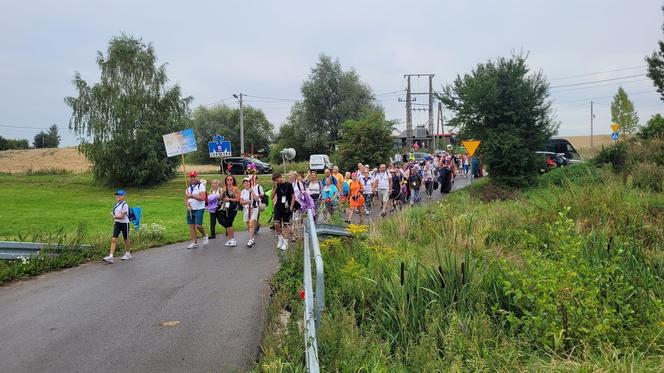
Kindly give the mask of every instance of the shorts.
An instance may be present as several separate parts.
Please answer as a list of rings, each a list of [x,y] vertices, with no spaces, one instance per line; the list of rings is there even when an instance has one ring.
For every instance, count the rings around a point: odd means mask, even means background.
[[[274,219],[275,223],[289,224],[291,219],[292,213],[291,211],[281,204],[277,204],[279,205],[275,206],[274,213]]]
[[[121,232],[124,239],[128,239],[129,235],[129,223],[114,222],[113,234],[113,238],[118,238]]]
[[[195,210],[187,211],[187,224],[190,225],[201,225],[203,224],[203,220],[204,214],[205,209],[198,209],[200,210]]]
[[[383,202],[388,202],[389,200],[389,193],[387,189],[378,189],[377,191],[378,199]]]
[[[237,214],[237,210],[233,209],[229,209],[231,210],[223,211],[218,211],[217,214],[220,225],[224,228],[232,228],[234,220]]]
[[[244,206],[243,213],[244,213],[243,220],[246,224],[250,221],[257,221],[259,212],[260,211],[258,207],[253,207],[249,208],[248,206]]]

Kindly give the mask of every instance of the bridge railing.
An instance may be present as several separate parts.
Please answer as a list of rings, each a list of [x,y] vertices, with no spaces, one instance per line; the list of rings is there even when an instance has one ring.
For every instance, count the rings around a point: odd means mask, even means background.
[[[306,360],[307,368],[310,373],[318,373],[320,370],[318,356],[318,340],[317,335],[320,325],[320,319],[325,303],[325,288],[323,259],[320,252],[320,247],[314,219],[314,211],[309,209],[304,226],[304,307],[304,330],[306,353]],[[315,280],[312,276],[312,258],[315,265],[316,273]],[[315,293],[314,290],[314,280],[315,282]]]

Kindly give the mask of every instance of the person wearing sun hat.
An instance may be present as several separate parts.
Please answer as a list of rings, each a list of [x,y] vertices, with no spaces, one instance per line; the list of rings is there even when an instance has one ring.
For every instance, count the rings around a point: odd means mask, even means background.
[[[125,200],[126,196],[126,192],[119,188],[115,193],[116,202],[111,212],[111,215],[114,220],[113,236],[109,255],[103,258],[104,261],[108,263],[113,263],[114,255],[117,245],[117,240],[121,232],[122,233],[125,246],[125,253],[121,259],[124,260],[128,260],[132,258],[130,250],[129,231],[129,207]]]
[[[205,184],[200,181],[197,177],[198,176],[196,171],[191,171],[189,174],[189,185],[185,193],[185,203],[187,210],[187,223],[189,227],[190,235],[192,242],[186,247],[189,249],[199,248],[199,243],[197,237],[197,231],[201,233],[203,237],[203,245],[208,245],[208,237],[203,226],[203,220],[205,208],[206,196],[206,189]]]

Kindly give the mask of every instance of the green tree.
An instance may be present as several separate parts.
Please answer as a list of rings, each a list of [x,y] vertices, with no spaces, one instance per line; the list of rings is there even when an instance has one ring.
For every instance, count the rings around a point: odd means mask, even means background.
[[[649,139],[653,138],[664,137],[664,117],[660,114],[655,114],[647,121],[646,125],[642,126],[639,132],[639,137],[643,139]]]
[[[654,51],[653,54],[645,58],[647,65],[647,76],[653,81],[653,85],[657,88],[657,92],[661,95],[660,99],[664,101],[664,41],[660,40],[658,43],[658,50]],[[664,31],[664,24],[661,29]],[[664,11],[664,7],[662,7],[663,12]]]
[[[58,132],[58,127],[54,124],[49,128],[48,132],[41,131],[34,137],[33,146],[36,148],[56,148],[59,146],[61,138]]]
[[[0,150],[28,149],[29,147],[29,143],[27,139],[7,139],[1,136],[0,137]]]
[[[111,185],[139,185],[156,184],[173,178],[179,161],[176,157],[168,158],[164,148],[162,135],[186,128],[189,124],[189,105],[191,97],[182,98],[179,86],[166,86],[168,80],[165,65],[156,66],[157,60],[153,46],[135,38],[123,34],[109,41],[106,57],[99,51],[96,59],[101,72],[99,84],[90,85],[76,72],[73,82],[78,93],[78,97],[66,97],[65,102],[73,109],[69,125],[78,135],[84,136],[80,149],[91,162],[95,180]]]
[[[396,123],[385,119],[383,111],[375,111],[370,113],[366,113],[363,117],[357,120],[348,120],[343,123],[341,133],[341,137],[338,144],[339,148],[335,155],[336,163],[341,169],[348,170],[354,169],[357,163],[368,164],[373,167],[388,161],[393,152],[394,138],[392,134]]]
[[[306,128],[304,148],[306,153],[302,156],[314,153],[327,153],[334,150],[334,145],[338,141],[342,123],[348,120],[355,120],[361,118],[363,114],[370,111],[383,110],[374,103],[374,98],[371,88],[360,80],[359,76],[354,70],[343,71],[338,60],[334,61],[328,56],[321,55],[318,62],[301,88],[303,99],[302,116],[301,125]]]
[[[638,128],[638,123],[639,119],[633,104],[622,87],[619,87],[617,94],[614,97],[611,106],[611,121],[620,125],[620,132],[623,134],[627,134],[636,132]]]
[[[216,163],[220,161],[209,158],[207,143],[212,140],[215,135],[219,134],[231,141],[234,155],[239,155],[240,145],[239,110],[225,105],[218,105],[210,108],[201,106],[194,110],[192,118],[198,144],[197,161],[204,163]],[[267,119],[262,111],[249,106],[244,106],[244,122],[245,150],[248,154],[252,149],[256,153],[269,153],[271,143],[273,139],[273,126]]]
[[[458,76],[452,84],[446,86],[437,95],[447,107],[455,113],[450,125],[461,127],[461,138],[473,138],[481,141],[480,151],[492,182],[510,186],[524,186],[537,174],[539,161],[535,152],[544,149],[548,139],[557,131],[557,125],[551,116],[548,84],[542,73],[531,73],[524,56],[515,56],[480,64],[469,74]]]

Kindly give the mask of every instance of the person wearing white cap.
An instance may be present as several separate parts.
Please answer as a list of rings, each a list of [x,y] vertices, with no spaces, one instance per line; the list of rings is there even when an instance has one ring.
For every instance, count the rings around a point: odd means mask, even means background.
[[[252,187],[250,178],[243,178],[243,189],[240,196],[240,202],[243,207],[244,217],[243,221],[247,224],[249,239],[245,246],[252,247],[255,243],[254,238],[256,222],[258,218],[260,198],[256,193],[254,188]]]
[[[129,231],[129,207],[125,201],[126,193],[124,190],[120,189],[115,192],[116,203],[111,213],[114,223],[113,236],[109,255],[103,258],[104,261],[108,263],[114,263],[113,259],[117,244],[117,240],[121,232],[124,239],[125,249],[125,253],[121,259],[124,260],[128,260],[132,258],[130,250]]]

